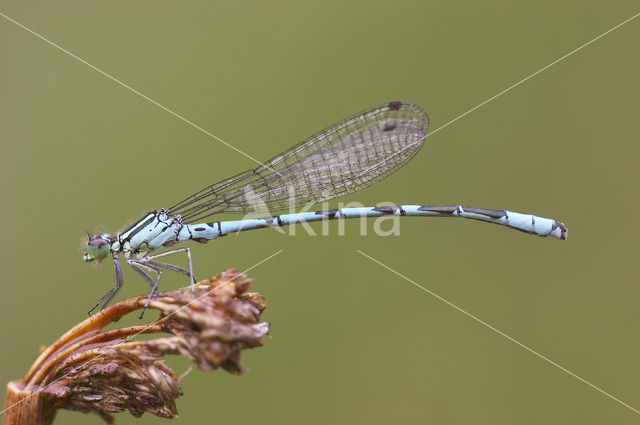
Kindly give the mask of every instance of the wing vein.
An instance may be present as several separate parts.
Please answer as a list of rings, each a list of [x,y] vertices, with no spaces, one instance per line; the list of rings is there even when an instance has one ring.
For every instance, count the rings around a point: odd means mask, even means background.
[[[256,168],[248,170],[204,188],[170,208],[171,213],[182,215],[187,223],[198,221],[215,214],[224,213],[268,213],[288,208],[294,208],[312,202],[320,202],[357,191],[374,184],[391,174],[408,162],[422,148],[429,124],[428,116],[420,106],[407,102],[393,101],[372,107],[328,127],[277,155]]]

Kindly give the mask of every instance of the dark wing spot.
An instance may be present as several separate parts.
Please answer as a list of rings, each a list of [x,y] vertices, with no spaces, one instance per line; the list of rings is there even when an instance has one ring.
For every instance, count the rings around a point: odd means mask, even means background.
[[[397,124],[395,123],[386,123],[383,129],[383,131],[387,132],[388,131],[394,130],[397,126]]]
[[[402,103],[403,102],[395,100],[397,101],[393,101],[389,102],[388,106],[390,110],[399,110],[402,105]]]

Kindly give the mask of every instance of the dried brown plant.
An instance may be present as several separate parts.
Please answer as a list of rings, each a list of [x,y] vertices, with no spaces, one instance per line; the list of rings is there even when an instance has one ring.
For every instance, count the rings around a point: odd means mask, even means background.
[[[103,331],[104,327],[126,315],[143,307],[147,297],[141,296],[122,301],[90,317],[67,332],[42,352],[40,356],[22,380],[9,382],[3,423],[16,425],[33,424],[43,425],[52,423],[56,410],[61,408],[87,413],[96,413],[109,423],[113,422],[112,414],[127,410],[137,418],[147,412],[169,419],[178,414],[174,400],[182,394],[178,377],[161,359],[168,354],[178,354],[187,357],[201,370],[223,369],[234,374],[241,374],[243,369],[239,362],[241,350],[262,346],[262,337],[269,332],[269,323],[260,322],[260,316],[265,307],[265,300],[260,294],[247,292],[252,281],[232,268],[197,284],[194,290],[190,287],[159,293],[150,300],[149,308],[161,311],[159,317],[149,323]],[[143,341],[130,340],[137,334],[170,334]]]

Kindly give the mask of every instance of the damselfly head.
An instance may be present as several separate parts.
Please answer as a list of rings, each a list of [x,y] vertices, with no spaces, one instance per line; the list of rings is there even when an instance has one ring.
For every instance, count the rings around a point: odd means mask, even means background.
[[[95,260],[100,261],[105,259],[108,255],[110,251],[110,247],[112,242],[109,234],[103,234],[89,235],[89,239],[82,259],[86,262],[90,262]]]

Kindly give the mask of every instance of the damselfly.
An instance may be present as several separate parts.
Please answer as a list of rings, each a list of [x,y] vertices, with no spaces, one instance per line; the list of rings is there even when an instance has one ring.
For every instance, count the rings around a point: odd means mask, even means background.
[[[567,228],[561,223],[551,219],[501,210],[491,210],[457,205],[449,206],[406,205],[335,209],[322,211],[275,215],[261,218],[226,221],[200,222],[208,217],[222,213],[244,214],[275,211],[323,201],[358,191],[383,179],[410,161],[423,145],[429,124],[428,116],[422,108],[409,102],[391,101],[370,108],[334,124],[263,163],[259,166],[209,186],[169,208],[151,211],[127,229],[113,237],[108,234],[90,235],[83,259],[87,262],[105,260],[110,254],[115,266],[116,286],[101,298],[89,313],[99,306],[102,310],[117,293],[123,284],[120,256],[151,285],[146,307],[157,288],[164,268],[188,275],[192,286],[195,282],[189,247],[180,247],[157,252],[159,248],[191,240],[202,242],[240,231],[324,220],[385,216],[460,217],[493,223],[540,236],[551,236],[563,240],[567,238]],[[184,252],[188,261],[188,269],[159,261],[164,256]]]

